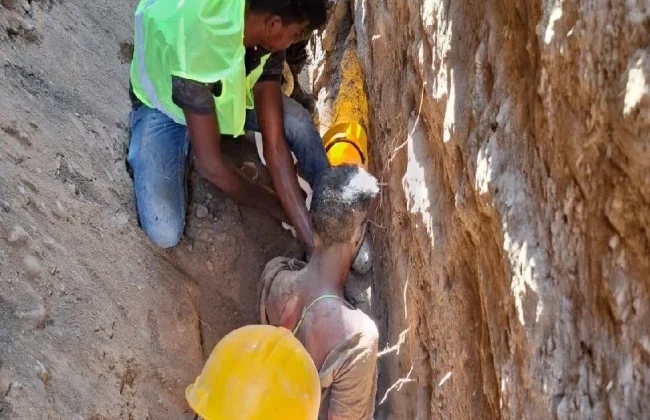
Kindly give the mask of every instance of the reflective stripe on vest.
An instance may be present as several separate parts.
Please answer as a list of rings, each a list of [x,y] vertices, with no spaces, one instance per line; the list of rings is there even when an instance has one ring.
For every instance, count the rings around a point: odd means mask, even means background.
[[[158,99],[155,89],[150,79],[146,70],[146,61],[144,47],[143,16],[143,11],[158,0],[146,0],[143,9],[135,12],[135,34],[137,54],[141,57],[138,61],[138,77],[141,84],[145,91],[147,98],[151,101],[151,105],[158,110],[162,112],[175,122],[179,124],[184,124],[185,122],[177,117],[173,114],[167,112]]]

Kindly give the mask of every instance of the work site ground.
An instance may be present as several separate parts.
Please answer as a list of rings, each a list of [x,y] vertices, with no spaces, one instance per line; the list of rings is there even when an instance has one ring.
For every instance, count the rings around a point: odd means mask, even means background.
[[[308,45],[309,63],[299,82],[314,94],[316,123],[322,134],[345,114],[360,110],[367,133],[369,170],[382,185],[368,225],[375,258],[369,275],[349,280],[349,293],[376,322],[380,333],[376,420],[451,419],[647,419],[650,411],[650,10],[647,0],[488,0],[483,2],[428,0],[338,0],[325,27]],[[297,241],[270,215],[238,205],[192,172],[186,229],[179,245],[171,250],[156,249],[138,227],[131,180],[124,164],[129,136],[129,64],[133,51],[133,16],[137,0],[0,0],[0,419],[25,420],[191,419],[184,394],[217,341],[232,329],[257,321],[257,286],[264,266],[273,256],[303,256]],[[247,175],[269,182],[253,143],[242,139],[225,143],[226,153]]]

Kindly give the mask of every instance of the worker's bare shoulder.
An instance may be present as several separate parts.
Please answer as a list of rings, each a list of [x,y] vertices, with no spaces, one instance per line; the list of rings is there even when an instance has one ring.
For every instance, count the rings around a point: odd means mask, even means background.
[[[360,333],[360,345],[369,348],[373,347],[377,348],[378,344],[379,334],[377,326],[373,319],[363,311],[359,310],[350,311],[353,318],[355,333]]]
[[[296,280],[300,268],[304,266],[304,263],[293,259],[282,257],[278,257],[273,259],[268,263],[262,276],[262,280],[266,291],[264,295],[265,302],[265,311],[269,322],[273,325],[281,325],[290,329],[293,327],[293,315],[297,297]]]

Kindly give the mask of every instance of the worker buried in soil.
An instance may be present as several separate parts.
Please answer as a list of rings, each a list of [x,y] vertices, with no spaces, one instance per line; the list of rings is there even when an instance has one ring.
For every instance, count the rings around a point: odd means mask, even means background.
[[[332,138],[331,152],[340,158],[332,168],[324,144],[307,110],[281,93],[285,49],[325,22],[329,0],[201,0],[179,3],[175,0],[142,0],[135,14],[134,56],[131,69],[131,94],[133,104],[128,162],[134,181],[137,211],[141,227],[155,244],[166,249],[177,245],[184,231],[188,158],[191,145],[198,173],[237,201],[267,210],[281,221],[291,224],[311,258],[309,263],[281,258],[269,262],[261,278],[260,321],[268,326],[230,333],[218,344],[196,383],[188,388],[186,398],[196,413],[205,419],[371,419],[376,391],[377,328],[372,320],[345,300],[343,290],[351,267],[365,238],[369,205],[378,190],[376,179],[365,171],[365,148],[362,154],[355,139]],[[241,136],[245,130],[261,132],[264,157],[275,191],[249,180],[221,156],[221,136]],[[258,360],[271,360],[267,352],[281,342],[290,350],[281,362],[254,369]],[[309,212],[302,195],[291,153],[295,155],[300,171],[314,191]],[[359,151],[359,166],[349,164],[348,147]],[[336,128],[343,133],[352,133],[349,122]],[[236,375],[242,388],[230,385]],[[236,360],[224,359],[224,354],[237,355]]]
[[[378,331],[374,322],[363,312],[354,308],[345,300],[343,292],[350,268],[366,234],[370,204],[378,192],[377,180],[361,168],[351,165],[341,165],[326,170],[315,184],[310,214],[314,229],[314,254],[308,263],[281,257],[270,260],[260,280],[259,316],[261,324],[277,327],[268,330],[247,328],[228,335],[218,344],[195,383],[188,388],[186,396],[191,408],[205,420],[226,419],[281,419],[285,420],[320,419],[371,419],[373,415],[377,380]],[[319,383],[314,392],[312,374],[317,368]],[[289,336],[289,330],[299,342],[292,345]],[[304,361],[302,347],[310,357],[309,364]],[[320,394],[320,401],[311,401],[315,391]],[[260,360],[270,362],[260,366]]]

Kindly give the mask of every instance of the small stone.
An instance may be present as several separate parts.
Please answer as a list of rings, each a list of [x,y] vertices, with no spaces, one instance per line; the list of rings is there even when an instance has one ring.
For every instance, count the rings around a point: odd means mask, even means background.
[[[43,384],[47,384],[49,380],[50,377],[49,372],[45,367],[40,361],[37,361],[37,373],[39,378]]]
[[[20,195],[25,195],[26,191],[24,186],[22,185],[18,185],[17,187],[18,191],[22,194]]]
[[[27,134],[23,132],[18,132],[18,137],[19,141],[25,145],[30,146],[31,142],[28,135]],[[31,23],[27,22],[23,25],[25,31],[33,31],[35,28]]]
[[[6,213],[10,212],[11,210],[11,208],[8,202],[3,200],[1,201],[0,202],[0,208]]]
[[[188,243],[187,246],[186,245],[188,251],[191,252],[193,251],[194,247],[195,246],[191,243]]]
[[[39,263],[38,259],[30,255],[30,256],[25,257],[23,261],[25,268],[26,273],[34,278],[38,278],[42,277],[43,270],[40,263]]]
[[[9,155],[10,159],[12,160],[15,165],[21,165],[24,161],[24,156],[21,155],[17,156],[13,156]]]
[[[609,247],[613,250],[614,250],[619,246],[620,242],[620,237],[617,235],[615,235],[611,237],[609,241]]]
[[[48,249],[53,250],[57,248],[57,244],[55,240],[52,238],[46,237],[44,238],[43,239],[43,243]]]
[[[77,186],[72,183],[68,183],[67,185],[66,183],[66,188],[70,194],[77,195],[78,193]]]
[[[206,264],[208,271],[212,272],[214,270],[214,266],[212,262],[208,261],[207,260]]]
[[[203,205],[200,204],[196,205],[196,216],[200,219],[207,217],[209,213],[207,208]]]
[[[65,209],[61,203],[57,200],[56,201],[53,207],[52,212],[57,218],[61,219],[65,219],[67,218],[67,214]]]
[[[42,304],[38,304],[38,306],[36,309],[29,311],[22,311],[16,312],[16,316],[21,319],[25,319],[31,321],[35,328],[44,328],[46,323],[47,318],[47,314],[45,308]]]
[[[28,242],[31,238],[29,234],[20,226],[16,225],[9,233],[7,239],[10,243],[18,245],[24,244]]]
[[[255,163],[246,160],[240,169],[247,177],[254,181],[258,179],[259,175],[259,171]]]

